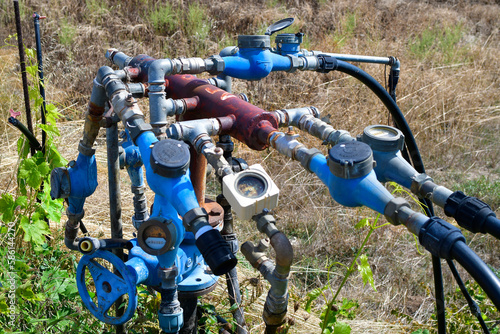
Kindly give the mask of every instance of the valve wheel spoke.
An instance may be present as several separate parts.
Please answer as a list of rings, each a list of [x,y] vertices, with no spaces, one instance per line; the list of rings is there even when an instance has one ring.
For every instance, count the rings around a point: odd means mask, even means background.
[[[126,266],[117,256],[108,251],[99,250],[92,254],[83,256],[78,265],[77,272],[77,286],[81,297],[84,304],[95,317],[104,322],[109,324],[116,325],[123,324],[129,320],[133,315],[137,306],[137,292],[135,283]],[[114,303],[123,295],[128,295],[128,303],[122,316],[118,317],[107,314]],[[86,281],[86,274],[87,270],[92,278],[95,288],[96,304],[90,296]],[[116,268],[115,274],[97,261],[97,259],[102,259],[107,261]]]

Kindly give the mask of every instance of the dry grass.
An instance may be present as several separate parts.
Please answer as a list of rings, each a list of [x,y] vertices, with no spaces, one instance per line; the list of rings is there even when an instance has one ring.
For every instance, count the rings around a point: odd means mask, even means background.
[[[182,27],[172,32],[155,29],[147,17],[156,2],[149,0],[132,0],[127,2],[109,1],[100,9],[91,10],[88,1],[27,1],[26,6],[49,17],[41,24],[49,99],[69,108],[63,112],[67,120],[59,125],[63,134],[60,149],[68,160],[76,156],[77,142],[81,133],[81,115],[87,104],[93,78],[98,68],[105,63],[104,50],[113,46],[130,55],[145,53],[155,57],[207,56],[234,42],[238,34],[251,34],[262,30],[270,23],[289,16],[296,17],[295,28],[307,34],[308,49],[335,52],[398,57],[403,65],[398,90],[398,102],[416,137],[429,173],[440,183],[451,187],[454,183],[484,175],[496,181],[500,173],[498,135],[500,128],[500,6],[493,1],[413,1],[407,0],[307,1],[201,2],[212,29],[202,47],[196,46],[199,40],[187,35]],[[306,172],[296,163],[282,157],[273,151],[253,152],[237,143],[236,155],[251,163],[263,163],[281,190],[280,207],[275,210],[279,226],[293,241],[296,257],[293,269],[293,303],[303,303],[306,293],[314,287],[327,284],[327,267],[336,261],[348,263],[365,234],[352,228],[360,218],[375,215],[368,210],[343,208],[335,204],[320,181]],[[361,280],[352,277],[341,296],[359,300],[360,307],[356,322],[352,322],[353,332],[404,332],[417,323],[429,324],[433,306],[430,256],[417,254],[413,238],[401,227],[386,227],[374,233],[367,250],[374,273],[377,292],[362,287]],[[387,112],[373,94],[354,80],[341,74],[276,73],[259,82],[234,81],[234,92],[245,92],[254,104],[269,110],[291,107],[313,105],[336,127],[358,135],[366,125],[389,122]],[[15,48],[0,49],[0,73],[5,80],[0,83],[1,145],[1,190],[13,192],[12,171],[16,164],[15,146],[16,132],[6,124],[7,111],[11,108],[22,111],[21,86],[16,76]],[[102,194],[107,192],[105,141],[103,133],[97,144],[99,176],[99,189],[88,201],[85,219],[97,235],[108,233],[108,207]],[[486,236],[467,235],[468,243],[493,267],[500,268],[498,241]],[[14,33],[10,4],[0,2],[1,35]],[[252,224],[239,221],[237,227],[240,241],[260,238]],[[122,174],[124,222],[128,223],[132,210],[127,180]],[[300,320],[302,312],[292,329],[298,333],[317,332],[317,319],[310,327]],[[360,64],[362,68],[383,83],[385,70],[380,66]],[[27,45],[32,46],[31,19],[26,16],[23,22]],[[71,43],[61,44],[61,35],[67,33],[68,25],[75,29]],[[301,141],[311,147],[320,147],[320,142],[302,133]],[[334,288],[340,282],[343,270],[333,270],[330,282]],[[451,276],[445,269],[446,292],[456,289]],[[254,325],[259,323],[260,311],[248,309]],[[452,46],[445,44],[454,31],[460,36]],[[173,1],[174,8],[188,8],[187,1]],[[434,40],[429,44],[423,44],[424,37],[434,32]],[[402,318],[391,314],[392,309],[410,317]],[[131,238],[132,228],[127,223],[127,236]],[[370,321],[383,321],[380,327]],[[242,275],[256,275],[248,270]],[[419,42],[427,47],[418,49]],[[261,300],[250,307],[263,304]]]

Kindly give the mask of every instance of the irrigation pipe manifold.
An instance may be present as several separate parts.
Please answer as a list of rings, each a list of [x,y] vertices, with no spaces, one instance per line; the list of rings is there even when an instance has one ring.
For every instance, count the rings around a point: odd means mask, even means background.
[[[290,25],[294,19],[285,19],[270,26],[265,35],[238,37],[238,46],[226,48],[218,55],[206,58],[155,59],[146,55],[131,57],[114,49],[107,50],[106,56],[119,70],[106,66],[100,68],[94,81],[77,160],[70,163],[68,167],[52,170],[52,198],[68,198],[65,242],[68,248],[84,253],[78,265],[77,274],[79,292],[86,307],[100,320],[109,324],[122,325],[131,319],[137,306],[137,285],[142,284],[162,293],[158,314],[160,328],[167,333],[194,333],[196,329],[196,298],[214,290],[219,275],[226,275],[229,297],[237,327],[236,333],[247,333],[235,267],[239,245],[233,226],[232,210],[241,219],[253,219],[259,231],[267,236],[257,245],[247,242],[240,248],[245,257],[271,284],[264,308],[263,317],[267,333],[274,333],[286,320],[288,297],[288,280],[294,252],[288,239],[277,227],[270,211],[277,205],[279,190],[260,165],[248,166],[243,160],[232,156],[234,137],[255,151],[270,147],[297,161],[308,171],[315,174],[328,188],[333,199],[346,207],[366,206],[382,214],[394,225],[404,225],[433,256],[459,262],[479,283],[498,308],[500,304],[500,282],[483,261],[468,248],[459,229],[437,217],[428,217],[412,210],[404,199],[393,197],[380,182],[394,181],[440,206],[462,226],[474,232],[490,233],[499,238],[500,223],[489,207],[480,201],[437,185],[426,175],[416,142],[406,121],[395,101],[400,65],[396,58],[341,55],[300,49],[302,34],[280,34],[276,36],[276,48],[271,48],[270,35]],[[274,71],[294,72],[298,70],[322,72],[339,71],[352,75],[368,86],[382,101],[394,117],[396,128],[378,125],[366,127],[362,135],[355,137],[320,120],[317,107],[305,107],[266,111],[248,102],[245,96],[231,94],[231,79],[260,80]],[[126,240],[119,238],[121,227],[119,201],[110,208],[115,223],[112,227],[112,239],[99,239],[78,236],[79,229],[86,233],[83,223],[85,199],[93,194],[97,186],[97,170],[93,146],[101,126],[111,129],[107,153],[114,158],[108,169],[117,181],[117,167],[126,168],[130,178],[134,204],[133,224],[137,231],[137,238]],[[389,92],[370,76],[347,61],[380,63],[391,66]],[[326,157],[316,148],[307,149],[292,132],[293,127],[304,130],[332,146]],[[215,201],[204,198],[207,166],[212,167],[221,182],[222,192]],[[144,175],[155,194],[152,209],[148,211]],[[149,124],[136,100],[149,97]],[[90,272],[97,297],[92,300],[86,280]],[[127,305],[113,313],[111,306],[124,297]],[[121,121],[125,129],[118,146],[116,123]],[[193,75],[205,72],[218,76],[208,80],[198,79]],[[113,254],[111,250],[128,250],[127,259]],[[274,261],[266,256],[270,245],[277,255]],[[114,272],[99,263],[104,260],[116,267]],[[405,146],[411,156],[410,163],[402,157]],[[114,196],[120,188],[112,188]],[[280,127],[290,128],[282,133]],[[213,136],[220,136],[216,144]]]

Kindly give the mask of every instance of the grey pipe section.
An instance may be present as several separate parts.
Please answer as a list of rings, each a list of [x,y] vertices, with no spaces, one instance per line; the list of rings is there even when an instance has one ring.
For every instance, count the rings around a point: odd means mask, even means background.
[[[218,77],[208,79],[208,82],[213,85],[224,90],[229,93],[233,92],[232,91],[232,78],[229,76],[222,74],[221,74],[217,76]]]
[[[305,108],[285,109],[274,111],[278,116],[280,120],[280,126],[286,126],[291,125],[307,132],[315,137],[320,139],[327,143],[334,145],[340,142],[351,141],[355,140],[347,131],[334,129],[332,126],[318,118],[319,116],[319,111],[314,107],[303,107]]]
[[[412,191],[415,188],[419,189],[417,194],[425,198],[429,198],[432,202],[441,207],[444,208],[445,204],[448,199],[453,193],[452,191],[443,186],[439,186],[430,180],[426,180],[423,184],[421,184],[418,188],[412,186]],[[421,174],[424,175],[426,174]]]
[[[204,135],[209,136],[213,136],[219,134],[220,129],[220,125],[219,121],[215,118],[208,118],[210,119],[205,119],[188,121],[184,121],[175,123],[169,126],[167,130],[167,136],[172,139],[183,140],[189,142],[194,145],[197,140],[200,137]],[[202,147],[196,147],[198,151]]]
[[[195,148],[197,152],[202,153],[207,158],[207,162],[213,167],[218,176],[225,176],[233,173],[231,166],[223,156],[223,150],[215,145],[210,137],[219,134],[220,128],[220,122],[215,118],[206,119],[178,122],[173,124],[167,129],[166,133],[168,138],[186,141],[190,143]]]
[[[123,239],[100,239],[89,237],[83,237],[79,242],[79,251],[84,254],[93,254],[96,250],[102,249],[127,248],[130,241]]]
[[[105,55],[106,58],[110,60],[113,64],[117,65],[120,69],[122,69],[128,65],[132,59],[132,57],[130,57],[125,54],[124,53],[112,48],[113,49],[108,49]]]
[[[318,149],[314,148],[312,149],[308,149],[302,144],[296,140],[296,136],[294,135],[285,134],[281,132],[274,132],[269,139],[269,144],[274,148],[280,153],[286,156],[299,162],[307,171],[312,172],[309,167],[310,162],[312,158],[316,155],[321,153]]]

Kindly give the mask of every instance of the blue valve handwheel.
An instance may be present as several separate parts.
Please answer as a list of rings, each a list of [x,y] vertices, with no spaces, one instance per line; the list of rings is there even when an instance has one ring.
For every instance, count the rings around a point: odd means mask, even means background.
[[[77,269],[77,285],[79,293],[84,304],[93,315],[99,320],[108,324],[115,325],[123,324],[132,318],[137,307],[137,292],[135,283],[123,261],[109,251],[98,250],[92,254],[84,255],[79,262]],[[111,307],[119,297],[125,294],[128,294],[128,304],[122,316],[118,317],[111,316],[107,314]],[[85,282],[85,273],[86,269],[89,271],[94,281],[96,292],[97,306],[93,301],[90,295]],[[99,264],[95,259],[104,259],[113,265],[119,273],[121,277]]]

